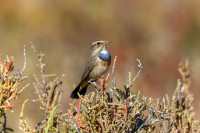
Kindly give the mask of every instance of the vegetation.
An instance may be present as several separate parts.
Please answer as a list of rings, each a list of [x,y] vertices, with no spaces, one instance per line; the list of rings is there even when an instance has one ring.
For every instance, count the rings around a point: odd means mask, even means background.
[[[110,133],[115,132],[181,132],[199,132],[200,128],[199,121],[194,119],[194,115],[192,103],[194,99],[190,91],[190,83],[191,85],[190,75],[191,67],[188,60],[182,61],[179,64],[178,70],[182,78],[177,80],[177,85],[171,100],[166,93],[166,96],[155,100],[150,97],[144,96],[138,90],[137,94],[133,87],[137,78],[138,78],[143,66],[139,59],[137,59],[139,68],[138,73],[134,76],[133,69],[128,75],[128,79],[123,88],[118,88],[114,74],[117,57],[115,57],[111,75],[103,76],[99,79],[100,85],[92,82],[95,91],[90,93],[83,97],[80,94],[80,99],[70,103],[70,109],[66,108],[65,112],[61,112],[61,100],[63,92],[61,88],[62,82],[62,77],[57,77],[53,74],[45,74],[45,65],[43,60],[44,54],[38,52],[32,44],[33,51],[37,55],[39,64],[37,65],[40,69],[40,75],[34,75],[34,79],[33,83],[29,83],[20,89],[18,85],[28,78],[22,74],[26,68],[26,53],[24,47],[24,66],[22,70],[18,70],[14,73],[14,57],[7,57],[5,61],[0,61],[0,65],[1,69],[0,74],[0,84],[1,88],[0,93],[0,117],[4,118],[1,124],[2,128],[1,132],[6,132],[13,131],[12,127],[7,127],[7,118],[6,113],[8,109],[14,112],[14,105],[10,105],[10,101],[18,99],[23,90],[32,85],[34,86],[38,99],[32,100],[28,100],[29,96],[23,103],[20,116],[16,115],[20,119],[19,128],[24,132],[42,132],[46,133],[51,132],[57,132],[61,133],[68,132],[106,132]],[[38,123],[35,127],[31,127],[28,119],[23,117],[26,112],[26,105],[28,101],[35,102],[40,102],[40,108],[44,117],[44,119]],[[110,86],[107,81],[111,77],[112,83]],[[53,77],[53,80],[47,80],[48,77]]]

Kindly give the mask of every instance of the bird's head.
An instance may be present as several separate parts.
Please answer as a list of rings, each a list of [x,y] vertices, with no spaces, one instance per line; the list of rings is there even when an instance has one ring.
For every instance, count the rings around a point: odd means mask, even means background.
[[[105,46],[111,42],[112,41],[98,40],[94,42],[93,42],[91,46],[91,56],[93,56],[97,53],[101,52],[103,49],[103,48],[107,47]]]

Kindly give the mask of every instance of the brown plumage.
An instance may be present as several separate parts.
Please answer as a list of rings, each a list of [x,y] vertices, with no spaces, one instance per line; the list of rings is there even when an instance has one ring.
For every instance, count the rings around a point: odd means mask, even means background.
[[[91,56],[85,68],[84,72],[82,76],[81,81],[78,85],[72,92],[70,97],[74,99],[78,99],[79,98],[78,93],[81,95],[85,95],[87,88],[90,83],[88,81],[92,82],[97,80],[97,79],[101,77],[101,75],[105,73],[108,69],[111,61],[111,57],[109,52],[106,49],[106,45],[111,42],[100,40],[102,41],[97,41],[92,43],[91,48]],[[103,54],[104,56],[103,55],[100,59],[100,54]],[[103,59],[105,58],[106,60]]]

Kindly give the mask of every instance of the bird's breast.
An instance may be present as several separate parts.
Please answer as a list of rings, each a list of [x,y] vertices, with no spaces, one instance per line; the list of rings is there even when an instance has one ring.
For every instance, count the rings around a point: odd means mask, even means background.
[[[100,53],[98,57],[101,59],[99,60],[106,61],[111,61],[111,56],[109,52],[107,50],[106,52]]]
[[[104,61],[101,59],[99,58],[101,57],[97,57],[96,61],[96,65],[95,66],[91,72],[89,78],[95,80],[101,77],[101,75],[105,73],[105,71],[106,73],[108,69],[110,65],[110,63],[112,61]]]
[[[101,60],[99,65],[102,67],[108,67],[110,65],[110,61],[103,61]]]

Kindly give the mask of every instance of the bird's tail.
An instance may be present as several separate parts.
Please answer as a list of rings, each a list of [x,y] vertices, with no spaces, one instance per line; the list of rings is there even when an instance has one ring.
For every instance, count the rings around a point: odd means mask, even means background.
[[[77,93],[79,92],[80,95],[84,96],[86,92],[87,88],[89,84],[87,81],[86,81],[79,83],[79,84],[73,91],[70,96],[72,99],[79,99],[79,97]]]

